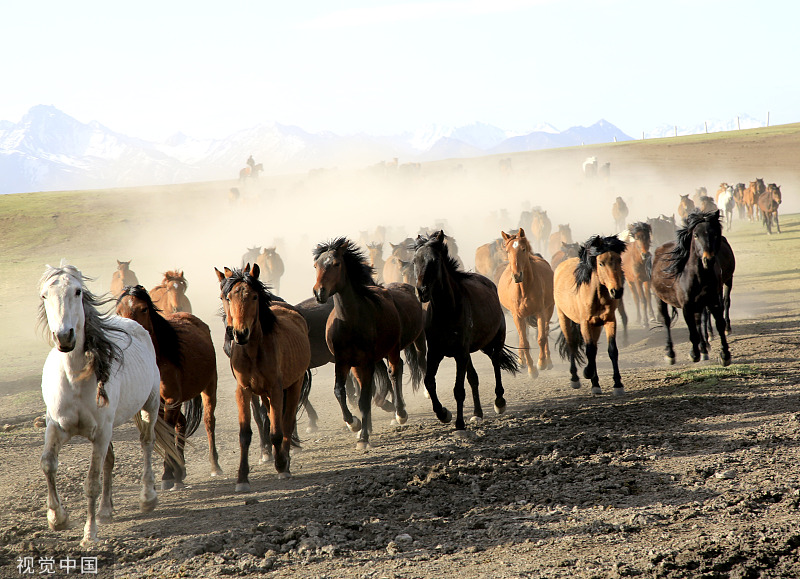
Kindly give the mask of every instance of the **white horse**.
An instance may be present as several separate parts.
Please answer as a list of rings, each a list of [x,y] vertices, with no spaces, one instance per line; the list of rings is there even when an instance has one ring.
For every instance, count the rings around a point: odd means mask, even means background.
[[[74,435],[84,436],[92,442],[91,462],[85,485],[85,494],[88,500],[88,513],[81,546],[97,541],[97,521],[108,522],[112,515],[111,489],[114,454],[111,441],[113,428],[134,418],[139,430],[144,462],[140,506],[142,512],[150,512],[157,504],[151,458],[154,444],[158,444],[160,453],[165,450],[157,428],[160,377],[153,345],[148,332],[135,321],[101,314],[97,308],[109,302],[97,299],[83,284],[86,279],[78,269],[63,263],[58,269],[48,265],[40,282],[39,325],[47,331],[54,346],[46,359],[42,376],[42,393],[47,409],[45,439],[41,463],[48,485],[48,524],[53,531],[68,528],[68,516],[57,491],[55,481],[60,448]],[[99,514],[95,510],[100,487],[100,469],[104,472]]]
[[[721,194],[717,200],[717,206],[724,210],[724,220],[727,230],[730,231],[732,225],[733,211],[735,206],[734,189],[732,186],[727,186],[726,190]]]

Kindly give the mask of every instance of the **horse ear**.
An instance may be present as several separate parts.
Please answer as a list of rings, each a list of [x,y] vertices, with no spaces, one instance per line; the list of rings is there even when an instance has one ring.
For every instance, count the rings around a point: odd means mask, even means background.
[[[260,274],[260,268],[257,264],[253,264],[252,269],[250,273],[250,275],[256,279],[258,279],[258,278]]]
[[[505,231],[501,231],[501,234],[504,241],[508,241],[508,240],[510,237]]]
[[[445,234],[444,234],[443,230],[440,230],[434,234],[435,241],[440,242],[438,243],[443,243],[445,238]]]
[[[520,239],[525,237],[525,233],[523,228],[521,226],[519,229],[518,235]]]
[[[250,273],[251,267],[250,263],[248,262],[247,262],[243,270],[243,273],[248,274]]]
[[[226,276],[220,271],[215,267],[214,269],[217,276],[218,280],[220,283],[224,280]]]
[[[224,267],[225,277],[228,278],[232,277],[233,273],[233,271],[227,267]]]

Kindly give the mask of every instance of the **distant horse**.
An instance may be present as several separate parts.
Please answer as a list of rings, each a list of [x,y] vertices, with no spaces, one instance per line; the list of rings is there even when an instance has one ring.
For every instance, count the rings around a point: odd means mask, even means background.
[[[235,492],[246,492],[250,490],[248,453],[252,436],[251,423],[251,396],[258,396],[269,409],[270,433],[275,466],[280,478],[290,477],[290,450],[292,433],[294,432],[298,405],[307,397],[310,384],[308,369],[311,357],[307,324],[298,312],[272,303],[274,297],[259,280],[260,268],[255,264],[252,269],[215,271],[221,284],[223,312],[232,337],[230,364],[237,383],[236,398],[239,414],[240,461]]]
[[[116,312],[118,316],[135,320],[147,330],[155,347],[157,363],[161,377],[160,388],[161,405],[160,412],[166,422],[176,433],[176,450],[183,458],[185,439],[192,435],[198,426],[202,415],[208,439],[211,476],[222,475],[215,440],[215,409],[217,401],[217,376],[216,357],[209,327],[194,315],[184,312],[163,315],[153,303],[145,288],[138,285],[126,287],[122,294],[117,300]],[[183,488],[183,480],[186,474],[184,467],[172,460],[165,460],[162,481],[162,489]],[[186,417],[180,407],[185,401],[189,413]]]
[[[497,238],[491,242],[480,246],[476,249],[475,258],[475,270],[491,280],[495,271],[501,264],[504,265],[508,263],[508,257],[505,251],[505,245],[502,238]]]
[[[712,198],[707,196],[700,197],[700,201],[697,205],[697,210],[701,212],[705,212],[707,213],[717,211],[718,207]]]
[[[405,261],[396,255],[392,255],[384,262],[381,274],[384,284],[397,283],[410,283],[413,278],[413,267],[410,261]]]
[[[722,206],[719,201],[720,197],[724,194],[729,186],[727,182],[721,182],[715,194],[714,201],[717,206],[720,207]]]
[[[696,189],[693,198],[695,205],[699,205],[701,198],[708,195],[707,188],[703,186]]]
[[[253,264],[257,262],[258,257],[261,252],[262,248],[259,246],[255,246],[251,248],[247,248],[246,252],[242,256],[240,268],[243,270],[246,264]]]
[[[445,356],[454,358],[456,362],[456,376],[454,389],[457,411],[455,427],[457,435],[463,435],[465,431],[463,408],[465,396],[464,382],[466,376],[472,389],[475,418],[482,418],[483,414],[478,393],[478,376],[471,362],[470,353],[481,350],[491,359],[495,377],[495,411],[499,414],[505,411],[506,404],[501,376],[502,369],[514,373],[519,371],[518,359],[504,343],[506,332],[505,319],[495,284],[482,275],[463,271],[454,258],[449,255],[444,232],[440,230],[429,237],[418,236],[415,247],[414,266],[417,292],[421,301],[427,305],[425,312],[425,333],[428,350],[428,362],[425,377],[425,385],[431,399],[433,411],[441,422],[450,423],[453,414],[441,404],[436,391],[436,376],[440,363]]]
[[[761,195],[766,192],[766,186],[762,178],[758,178],[754,181],[751,181],[743,193],[743,202],[747,216],[749,221],[754,221],[754,212],[758,210],[758,200]]]
[[[621,197],[617,197],[612,207],[612,214],[615,224],[615,229],[619,230],[624,228],[629,211],[627,205]]]
[[[725,321],[723,317],[721,269],[716,256],[720,249],[722,234],[719,211],[712,213],[697,212],[690,214],[676,234],[676,239],[657,248],[654,256],[651,286],[659,302],[659,310],[667,332],[666,361],[674,365],[675,357],[670,329],[671,319],[667,306],[682,309],[692,343],[691,360],[696,363],[701,357],[708,359],[707,345],[702,336],[702,311],[707,307],[714,318],[721,342],[720,362],[726,366],[730,364],[731,358],[725,334]]]
[[[117,270],[112,274],[112,278],[110,292],[113,297],[118,297],[123,291],[126,286],[135,286],[139,283],[135,273],[129,268],[131,261],[121,261],[117,260]]]
[[[583,172],[586,178],[592,178],[597,175],[598,165],[598,160],[596,156],[593,156],[586,158],[582,165]]]
[[[557,340],[560,355],[570,360],[571,386],[580,389],[580,382],[577,372],[577,363],[583,363],[583,355],[580,351],[581,346],[585,348],[587,364],[583,372],[584,378],[591,380],[593,394],[601,394],[597,371],[596,358],[601,329],[605,328],[609,356],[613,369],[613,394],[618,395],[625,394],[618,364],[618,350],[616,342],[616,310],[623,297],[623,277],[621,256],[626,249],[625,243],[615,236],[603,237],[598,235],[590,238],[581,246],[579,257],[566,260],[559,265],[554,274],[554,291],[555,305],[562,333]]]
[[[185,293],[188,287],[188,283],[184,275],[183,271],[172,270],[164,273],[164,277],[162,283],[148,291],[153,302],[158,308],[166,313],[186,312],[191,313],[192,309],[191,303]]]
[[[370,264],[376,273],[376,280],[379,284],[384,282],[382,274],[385,263],[383,256],[383,243],[379,242],[369,242],[366,246],[368,251]]]
[[[357,448],[362,449],[368,448],[371,428],[371,406],[376,365],[388,359],[391,382],[395,397],[395,418],[400,425],[408,421],[402,391],[403,362],[399,353],[405,352],[412,380],[412,387],[417,388],[424,372],[425,354],[422,306],[415,296],[413,287],[407,284],[390,284],[385,287],[377,287],[372,277],[373,271],[361,250],[348,239],[341,237],[327,243],[320,243],[313,251],[315,268],[317,272],[313,293],[320,304],[333,298],[334,306],[327,323],[326,340],[335,360],[335,395],[340,405],[344,420],[352,432],[359,432]],[[345,381],[352,368],[361,389],[359,404],[362,420],[353,416],[348,408]]]
[[[689,194],[684,195],[680,195],[680,201],[678,207],[678,215],[682,218],[680,219],[685,219],[695,208],[695,203],[689,198]]]
[[[239,177],[240,181],[244,181],[248,178],[258,179],[259,173],[263,171],[263,163],[257,163],[252,168],[249,166],[242,168],[239,173]]]
[[[551,221],[547,215],[547,212],[536,206],[532,211],[532,220],[530,226],[530,237],[534,239],[534,249],[543,252],[547,249],[547,244],[551,234],[552,226]]]
[[[675,239],[676,231],[675,215],[668,217],[663,214],[656,218],[648,218],[647,223],[651,226],[652,236],[652,245],[657,246],[664,244],[671,240]]]
[[[522,227],[516,236],[501,232],[509,262],[497,285],[500,302],[511,313],[519,335],[520,356],[532,378],[537,378],[538,370],[551,369],[552,364],[548,339],[549,333],[549,323],[554,310],[553,291],[553,271],[547,261],[533,252]],[[529,324],[537,327],[539,352],[537,363],[534,367],[527,335]]]
[[[261,251],[254,262],[260,266],[263,282],[270,286],[275,294],[280,294],[280,280],[285,271],[284,262],[276,250],[276,247],[264,247]]]
[[[768,234],[772,234],[772,223],[774,219],[778,234],[781,233],[778,217],[778,209],[782,201],[782,195],[779,186],[772,182],[768,187],[766,192],[759,196],[757,203],[762,216],[762,220],[767,229]]]
[[[649,224],[642,222],[636,222],[629,226],[628,231],[632,241],[626,243],[627,249],[622,255],[622,269],[626,280],[631,288],[637,311],[637,323],[642,324],[645,328],[649,327],[649,319],[655,319],[651,301],[650,281],[652,266],[652,256],[650,252],[652,229]]]
[[[744,183],[738,183],[734,188],[734,197],[738,214],[740,220],[745,220],[744,192],[746,188]]]
[[[733,215],[733,210],[735,206],[734,188],[731,186],[727,186],[726,190],[718,197],[717,202],[718,207],[722,208],[724,212],[724,218],[727,231],[730,231],[732,225]]]
[[[139,431],[143,460],[139,504],[142,512],[152,511],[157,503],[152,466],[152,452],[155,446],[160,453],[168,453],[170,446],[163,433],[169,429],[158,418],[159,396],[159,374],[154,347],[145,329],[132,320],[105,316],[97,309],[109,302],[98,300],[84,285],[86,279],[78,269],[63,263],[59,268],[47,266],[39,284],[38,326],[47,332],[53,346],[44,365],[42,376],[42,395],[47,408],[43,451],[41,463],[48,485],[47,517],[50,530],[62,530],[69,527],[68,516],[57,490],[55,481],[61,448],[72,436],[79,435],[91,440],[91,459],[84,489],[87,500],[87,518],[81,545],[86,546],[97,541],[97,522],[107,523],[112,517],[112,473],[115,460],[111,430],[133,418]],[[101,509],[97,512],[98,495]],[[100,479],[102,469],[102,495]]]
[[[569,224],[560,224],[557,231],[550,236],[548,244],[548,253],[551,255],[560,249],[562,244],[571,244],[573,241]]]
[[[580,248],[580,244],[576,243],[566,244],[562,242],[561,248],[552,255],[550,262],[551,267],[554,271],[557,266],[568,258],[578,257]]]

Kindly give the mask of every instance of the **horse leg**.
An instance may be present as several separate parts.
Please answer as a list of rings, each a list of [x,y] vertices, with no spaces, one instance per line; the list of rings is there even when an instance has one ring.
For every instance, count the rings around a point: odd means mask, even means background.
[[[402,392],[403,362],[398,348],[398,352],[391,352],[389,359],[389,372],[394,392],[395,416],[397,423],[401,425],[407,422],[408,417]]]
[[[365,450],[370,448],[369,436],[371,429],[371,414],[373,390],[374,365],[367,365],[354,368],[354,374],[360,385],[361,389],[361,393],[359,399],[359,409],[362,415],[362,426],[359,432],[357,443],[357,450]]]
[[[549,321],[552,317],[552,309],[546,308],[544,313],[537,316],[537,323],[538,335],[537,339],[539,347],[539,358],[537,364],[538,370],[548,370],[553,368],[549,343]]]
[[[528,340],[528,325],[526,319],[518,312],[513,312],[513,320],[516,326],[519,336],[519,349],[520,349],[523,362],[527,367],[529,376],[533,379],[538,378],[538,369],[534,364],[530,352],[530,346]]]
[[[725,332],[725,320],[722,307],[718,304],[716,304],[710,307],[718,332],[720,339],[720,363],[724,366],[730,365],[731,361],[731,356]]]
[[[730,322],[730,306],[731,302],[730,295],[731,293],[733,280],[731,278],[731,281],[723,286],[723,294],[722,298],[723,310],[727,334],[732,332]]]
[[[216,396],[216,389],[209,388],[208,390],[201,393],[204,406],[204,423],[207,434],[209,449],[209,459],[211,466],[211,476],[215,477],[223,474],[218,459],[218,453],[215,440],[215,418]]]
[[[63,530],[68,528],[68,514],[63,505],[55,483],[55,479],[58,467],[58,455],[64,443],[69,440],[69,436],[54,422],[48,419],[45,434],[44,450],[41,459],[41,466],[47,480],[48,492],[47,504],[48,508],[47,516],[49,528],[53,530]]]
[[[260,454],[259,461],[261,464],[268,462],[271,457],[271,448],[269,441],[268,433],[270,429],[268,411],[268,404],[262,404],[258,396],[251,396],[250,401],[252,409],[252,414],[256,424],[259,435],[259,444]]]
[[[592,395],[598,395],[602,393],[600,388],[596,365],[596,358],[598,347],[598,341],[601,327],[591,327],[586,324],[581,324],[581,331],[584,339],[587,364],[583,371],[584,378],[589,379],[592,385],[591,389]]]
[[[556,308],[561,330],[569,352],[570,365],[571,387],[577,390],[581,385],[577,370],[576,357],[579,345],[579,329],[577,324],[563,314],[560,309]]]
[[[185,461],[185,448],[187,424],[185,416],[181,410],[181,404],[177,405],[176,442],[177,451],[181,462],[175,465],[176,480],[174,490],[181,490],[185,487],[183,482],[186,476]]]
[[[101,490],[100,475],[105,463],[108,447],[111,441],[111,424],[102,427],[98,427],[92,441],[92,452],[89,469],[83,490],[87,500],[87,519],[84,529],[84,535],[80,545],[85,547],[97,541],[97,501]]]
[[[237,475],[237,480],[235,488],[235,492],[249,492],[251,488],[249,482],[249,447],[251,443],[252,435],[252,430],[250,422],[251,416],[250,406],[252,397],[251,392],[238,384],[235,392],[238,411],[239,433],[240,455],[240,463]]]
[[[659,310],[667,335],[667,340],[665,350],[665,361],[670,365],[675,365],[675,354],[671,334],[671,320],[668,309],[668,305],[660,299],[658,298]]]
[[[628,346],[628,336],[627,331],[628,317],[625,308],[623,299],[617,299],[618,308],[617,306],[622,322],[623,330],[623,341],[622,339],[623,346]],[[637,307],[638,309],[638,302]]]
[[[651,320],[656,321],[655,311],[652,304],[651,289],[650,281],[649,280],[642,283],[642,292],[643,296],[645,317],[647,318],[647,328],[649,328],[649,321]]]
[[[450,411],[440,403],[436,390],[436,381],[435,379],[438,368],[443,358],[443,356],[437,352],[432,352],[429,350],[424,382],[426,390],[431,400],[433,411],[441,423],[449,423],[452,419],[452,415]]]
[[[619,351],[616,342],[616,324],[613,322],[605,324],[605,329],[608,346],[608,354],[612,364],[613,374],[613,394],[618,396],[625,394],[624,387],[622,383],[620,371],[619,372],[618,355]]]
[[[176,435],[170,438],[170,444],[176,444],[178,429],[178,404],[164,401],[163,419],[170,428]],[[175,471],[180,469],[173,459],[168,453],[164,460],[164,471],[162,476],[161,491],[172,489],[175,483]]]
[[[362,424],[360,420],[352,415],[347,404],[347,399],[346,382],[348,381],[351,368],[343,364],[336,363],[335,366],[335,376],[334,393],[342,411],[343,419],[349,429],[353,432],[359,432],[362,428]]]
[[[156,438],[155,428],[158,417],[160,402],[160,397],[157,387],[140,412],[141,421],[139,426],[140,434],[140,444],[143,456],[143,471],[141,479],[142,486],[139,498],[139,504],[141,512],[149,512],[153,510],[158,502],[152,465],[152,454]]]
[[[103,468],[103,479],[102,492],[100,498],[100,508],[97,514],[97,521],[104,524],[111,522],[113,518],[112,481],[113,471],[113,467],[115,463],[115,456],[113,448],[113,443],[109,441]]]
[[[690,357],[691,361],[696,363],[700,360],[701,350],[706,350],[705,354],[707,360],[707,352],[701,331],[701,312],[694,312],[687,304],[683,309],[684,318],[688,328],[690,337],[691,347]]]
[[[458,437],[466,434],[465,427],[465,422],[463,416],[463,409],[465,397],[465,389],[464,385],[467,368],[470,362],[468,352],[467,354],[456,357],[456,374],[453,392],[456,403],[457,411],[455,426],[455,433]]]
[[[296,429],[297,411],[303,386],[303,377],[287,389],[283,391],[282,416],[280,417],[283,427],[283,434],[280,451],[280,455],[285,456],[285,469],[279,472],[278,479],[291,478],[290,465],[291,460],[290,449],[292,442],[292,436]],[[279,453],[276,449],[276,457]]]
[[[774,218],[777,231],[780,235],[781,231],[780,228],[778,215],[777,210],[774,214]]]
[[[317,432],[318,428],[318,422],[319,418],[317,413],[314,408],[311,404],[309,400],[305,400],[304,407],[308,416],[309,421],[309,425],[306,429],[306,433],[312,433]]]
[[[471,389],[473,401],[473,415],[470,422],[480,422],[483,418],[483,413],[479,393],[479,378],[477,373],[471,360],[471,355],[470,357],[466,372],[466,377]]]

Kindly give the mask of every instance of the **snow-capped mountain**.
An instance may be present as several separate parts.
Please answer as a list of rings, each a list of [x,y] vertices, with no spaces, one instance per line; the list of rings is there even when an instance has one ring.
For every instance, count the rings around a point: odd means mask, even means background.
[[[147,185],[236,178],[250,155],[263,164],[265,173],[305,172],[313,168],[326,167],[361,168],[395,157],[406,163],[501,153],[630,139],[610,123],[601,121],[590,127],[573,127],[561,133],[547,123],[524,135],[479,122],[459,127],[434,125],[399,135],[377,136],[362,134],[343,136],[328,132],[313,134],[298,127],[272,123],[260,124],[222,139],[196,139],[179,132],[159,144],[120,134],[97,122],[82,123],[52,106],[39,105],[34,107],[17,123],[0,120],[0,193]]]

